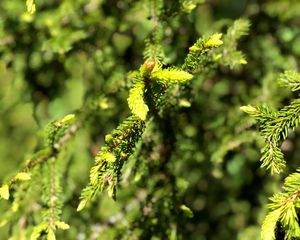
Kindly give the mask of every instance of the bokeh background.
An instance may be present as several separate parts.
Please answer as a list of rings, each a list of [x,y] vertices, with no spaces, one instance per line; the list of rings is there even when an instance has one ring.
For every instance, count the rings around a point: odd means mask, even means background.
[[[48,122],[58,119],[81,108],[89,100],[93,106],[92,117],[69,143],[63,156],[70,164],[65,182],[63,217],[71,226],[70,230],[59,233],[58,239],[147,239],[248,240],[259,239],[260,226],[267,211],[266,206],[268,199],[280,186],[283,176],[272,176],[260,166],[259,157],[262,140],[255,132],[255,124],[238,109],[241,105],[265,103],[274,108],[279,108],[293,97],[291,93],[277,85],[278,74],[287,69],[298,70],[300,51],[300,1],[296,0],[225,0],[221,1],[213,0],[202,1],[192,12],[176,15],[164,24],[164,38],[162,44],[166,57],[166,64],[181,65],[188,49],[199,37],[217,32],[224,32],[236,18],[248,18],[251,23],[249,34],[240,40],[238,48],[245,54],[248,64],[231,69],[220,65],[205,74],[200,74],[191,85],[190,106],[177,111],[171,124],[176,130],[176,148],[166,168],[176,176],[178,202],[183,203],[193,211],[193,217],[189,218],[174,210],[167,194],[173,190],[166,180],[155,174],[159,164],[156,147],[160,140],[156,129],[149,130],[144,137],[150,147],[128,162],[117,202],[112,201],[104,194],[100,196],[90,209],[81,213],[75,213],[80,192],[87,183],[94,156],[103,141],[104,136],[117,126],[130,113],[126,101],[130,84],[125,77],[128,72],[138,68],[142,63],[146,37],[151,33],[153,26],[147,6],[149,1],[62,0],[36,0],[37,11],[33,16],[26,12],[25,0],[1,0],[0,9],[0,182],[5,181],[15,174],[32,154],[42,146],[44,130]],[[288,173],[296,170],[299,154],[299,131],[282,144],[288,163]],[[8,239],[8,235],[17,231],[17,227],[9,224],[0,229],[0,239]],[[142,202],[150,191],[155,200],[150,207]],[[130,169],[134,167],[136,158],[140,160],[139,173],[132,176]],[[166,8],[172,9],[177,1],[164,0]],[[0,211],[3,212],[9,208],[9,204],[1,200]]]

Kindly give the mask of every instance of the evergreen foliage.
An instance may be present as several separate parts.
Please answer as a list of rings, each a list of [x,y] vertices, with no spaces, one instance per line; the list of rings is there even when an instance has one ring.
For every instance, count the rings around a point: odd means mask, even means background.
[[[298,126],[300,113],[299,108],[299,99],[294,100],[288,105],[277,111],[272,110],[266,106],[260,107],[247,106],[241,107],[241,109],[256,119],[260,126],[260,131],[265,140],[266,144],[262,150],[262,155],[261,159],[263,168],[264,167],[271,170],[271,173],[279,173],[283,171],[286,165],[283,154],[280,147],[283,142],[288,136],[290,130],[295,131],[296,127]],[[285,180],[282,192],[280,193],[276,193],[271,199],[272,203],[268,205],[271,211],[266,217],[262,226],[261,239],[276,240],[277,221],[280,223],[279,227],[281,227],[285,234],[285,239],[296,239],[300,237],[300,230],[297,213],[297,208],[299,208],[300,180],[300,175],[298,171],[289,175]],[[284,86],[288,87],[293,91],[298,90],[297,82],[299,77],[299,74],[293,71],[285,71],[279,78],[279,82]]]
[[[277,226],[277,222],[280,222],[280,226],[285,232],[285,239],[294,239],[300,237],[300,229],[296,210],[299,204],[299,186],[300,175],[298,171],[290,175],[286,178],[283,187],[283,192],[275,194],[271,199],[272,203],[269,204],[269,208],[271,211],[266,217],[263,223],[262,228],[262,239],[276,239],[275,234]]]
[[[0,174],[0,239],[172,239],[216,239],[261,240],[300,239],[299,215],[300,173],[297,162],[298,158],[300,100],[289,93],[288,88],[296,94],[300,87],[300,76],[298,72],[299,46],[299,5],[296,0],[256,1],[155,0],[121,1],[89,0],[37,1],[3,0],[0,6],[0,158],[1,165]],[[261,151],[261,170],[258,163],[260,147]],[[273,193],[269,205],[267,198]],[[280,83],[273,83],[277,77]]]
[[[34,2],[34,0],[26,0],[27,11],[31,14],[34,14],[36,10],[36,6]]]

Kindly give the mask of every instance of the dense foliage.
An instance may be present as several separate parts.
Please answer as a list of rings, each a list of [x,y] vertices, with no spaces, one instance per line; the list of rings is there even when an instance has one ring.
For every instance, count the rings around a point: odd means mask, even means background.
[[[126,0],[122,1],[88,0],[26,0],[2,0],[0,6],[0,197],[0,239],[195,239],[262,240],[300,239],[298,212],[300,207],[300,173],[298,161],[300,140],[298,126],[300,110],[300,102],[297,96],[300,86],[298,59],[300,55],[300,2],[296,0],[233,1],[191,0]]]

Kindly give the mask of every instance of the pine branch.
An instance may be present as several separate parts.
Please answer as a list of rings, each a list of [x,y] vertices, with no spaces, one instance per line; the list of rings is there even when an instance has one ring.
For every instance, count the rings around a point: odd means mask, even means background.
[[[276,194],[271,198],[271,202],[268,206],[271,211],[267,216],[263,222],[261,234],[262,240],[275,240],[275,234],[277,223],[279,221],[285,232],[285,239],[290,240],[300,237],[300,231],[299,220],[297,214],[297,209],[299,208],[300,186],[300,169],[298,169],[296,173],[291,174],[285,179],[282,192]]]
[[[150,10],[149,15],[151,16],[152,22],[154,26],[149,36],[145,41],[145,48],[143,54],[145,60],[160,61],[161,63],[165,57],[165,56],[162,44],[161,45],[164,35],[164,29],[163,25],[159,22],[159,17],[160,19],[163,10],[162,10],[164,6],[164,1],[160,0],[150,0],[151,1],[148,1],[149,12]]]
[[[215,34],[205,38],[200,38],[193,46],[189,48],[189,52],[186,58],[182,67],[183,70],[188,72],[189,73],[194,73],[198,69],[201,67],[205,66],[205,65],[209,60],[208,55],[212,49],[218,47],[223,44],[223,41],[221,40],[222,34],[218,33]]]
[[[65,230],[69,228],[69,225],[63,222],[60,217],[61,215],[63,203],[62,202],[62,195],[61,197],[62,190],[60,185],[61,175],[59,171],[56,166],[57,165],[56,161],[58,160],[52,157],[51,159],[44,164],[42,170],[45,177],[43,183],[43,190],[42,194],[43,206],[44,206],[42,210],[44,212],[43,217],[43,222],[34,228],[31,236],[31,240],[38,239],[43,232],[47,233],[47,240],[56,240],[55,233],[56,229],[59,228]]]
[[[282,86],[290,88],[293,91],[298,91],[300,88],[300,74],[294,71],[285,71],[284,73],[280,74],[279,80],[279,84]]]
[[[14,186],[17,181],[24,181],[28,180],[35,181],[32,177],[32,172],[40,166],[47,167],[49,168],[43,170],[40,175],[36,175],[34,176],[49,180],[45,183],[44,182],[45,191],[43,191],[42,197],[44,202],[44,206],[48,206],[48,209],[45,209],[44,221],[35,227],[31,235],[31,240],[38,239],[43,232],[47,233],[48,239],[52,240],[55,239],[55,231],[57,227],[64,230],[70,228],[67,224],[61,221],[60,222],[60,217],[62,205],[61,200],[58,195],[61,191],[59,184],[59,177],[58,173],[55,169],[54,162],[56,158],[57,158],[62,147],[74,134],[78,130],[79,126],[75,121],[74,115],[67,115],[61,120],[54,121],[48,125],[46,132],[45,147],[34,155],[32,159],[28,161],[22,171],[16,174],[16,175],[0,188],[0,198],[9,199],[9,188],[15,188],[15,196],[20,196],[15,198],[11,210],[6,213],[4,219],[2,219],[1,225],[5,225],[8,221],[8,219],[16,213],[21,203],[26,203],[26,201],[22,200],[24,194],[21,195],[22,187],[25,186],[25,190],[30,188],[34,182],[24,185],[20,184],[21,188]]]
[[[27,230],[28,218],[33,215],[35,202],[32,200],[38,198],[41,194],[41,181],[42,177],[41,173],[40,166],[38,166],[32,170],[31,175],[30,181],[23,181],[16,185],[14,190],[12,199],[13,199],[10,209],[5,212],[2,212],[1,216],[0,227],[4,226],[8,223],[12,221],[12,219],[20,219],[19,223],[15,232],[15,235]],[[16,236],[16,240],[17,239],[21,238]]]
[[[116,186],[120,180],[122,167],[129,157],[133,152],[136,144],[139,140],[144,130],[145,126],[145,122],[139,118],[135,116],[130,116],[119,125],[113,132],[105,137],[105,145],[100,150],[95,159],[95,164],[92,168],[90,172],[90,182],[88,186],[82,191],[81,197],[81,201],[77,209],[79,211],[84,208],[88,201],[92,200],[98,192],[102,192],[104,189],[108,189],[108,195],[113,198],[117,197],[116,196]]]
[[[188,207],[182,204],[177,204],[176,195],[177,191],[175,177],[172,172],[165,172],[166,164],[171,158],[174,148],[175,134],[167,130],[172,130],[169,122],[173,116],[169,114],[167,118],[160,118],[158,112],[170,102],[166,100],[166,104],[162,103],[163,97],[170,87],[176,85],[183,85],[190,81],[193,77],[192,73],[209,64],[217,58],[212,50],[223,44],[220,33],[199,40],[192,46],[182,67],[171,67],[163,66],[164,54],[161,42],[163,38],[164,28],[158,21],[165,2],[161,0],[152,0],[153,6],[150,10],[155,12],[151,15],[155,22],[154,32],[146,47],[145,54],[146,61],[136,73],[132,87],[129,93],[128,104],[133,115],[126,119],[110,134],[105,137],[105,144],[100,150],[95,159],[95,164],[90,171],[90,180],[88,186],[82,191],[81,200],[77,210],[79,211],[85,207],[88,201],[93,199],[97,193],[106,190],[109,196],[115,199],[118,185],[122,176],[121,173],[123,166],[134,151],[137,143],[142,137],[147,121],[158,116],[157,122],[161,131],[164,132],[163,143],[159,148],[159,152],[162,157],[162,166],[159,166],[161,174],[168,179],[171,197],[166,194],[161,197],[167,197],[170,202],[174,202],[179,206],[173,207],[191,217],[193,213]],[[42,207],[45,213],[44,218],[33,230],[31,239],[37,239],[45,234],[49,240],[55,239],[55,232],[56,228],[67,229],[69,226],[60,220],[62,204],[62,190],[60,184],[61,178],[57,158],[65,142],[81,127],[81,123],[73,122],[74,115],[69,115],[61,120],[50,123],[46,131],[46,146],[34,156],[26,165],[23,171],[17,174],[11,181],[0,188],[0,194],[4,199],[9,199],[9,188],[18,180],[30,180],[32,170],[41,169],[41,176],[43,180]],[[180,1],[183,10],[190,12],[202,0],[194,1],[185,1]],[[34,1],[26,1],[28,11],[33,14],[35,10]],[[169,210],[168,206],[162,206],[162,209]],[[91,110],[84,110],[87,116]],[[153,196],[157,188],[153,187],[153,192]],[[158,178],[156,185],[162,181]]]
[[[18,173],[8,181],[1,186],[0,191],[0,199],[2,198],[7,200],[9,197],[9,188],[12,188],[17,181],[21,181],[30,180],[30,171],[36,166],[54,157],[55,159],[64,143],[66,142],[74,135],[79,128],[79,124],[74,123],[74,115],[66,115],[62,120],[57,120],[49,124],[46,130],[46,140],[45,138],[46,145],[43,149],[34,154],[30,160],[27,160],[25,167]]]
[[[263,222],[261,232],[261,239],[264,240],[275,240],[275,232],[278,220],[279,220],[281,214],[281,210],[279,209],[273,211],[268,214]]]
[[[250,24],[249,20],[245,19],[237,19],[239,20],[235,20],[232,26],[228,28],[226,35],[224,37],[224,42],[226,41],[236,44],[237,40],[244,36],[248,34],[250,26]]]
[[[280,146],[285,139],[287,138],[289,129],[295,130],[299,123],[300,117],[300,99],[295,99],[291,104],[284,107],[280,110],[276,112],[272,112],[271,110],[266,107],[251,107],[253,106],[242,107],[241,109],[256,119],[260,125],[260,131],[265,140],[266,144],[262,151],[262,155],[261,159],[262,163],[262,167],[266,167],[266,168],[271,170],[271,173],[278,173],[282,172],[285,166],[285,162],[283,154],[280,149]]]
[[[134,80],[133,86],[130,90],[128,99],[127,99],[129,107],[134,115],[138,116],[141,120],[145,121],[149,108],[153,110],[157,102],[159,102],[159,98],[166,90],[166,89],[172,85],[179,84],[183,84],[192,79],[194,76],[180,69],[173,68],[169,68],[163,69],[160,62],[155,62],[151,60],[148,60],[140,67],[139,72],[136,72],[133,78]],[[145,95],[146,91],[149,97],[146,100]],[[151,93],[151,95],[148,94]]]
[[[223,64],[232,68],[236,67],[238,65],[243,64],[247,64],[246,58],[242,52],[237,50],[237,41],[243,36],[247,35],[250,27],[250,23],[249,20],[245,19],[239,19],[235,21],[234,22],[232,26],[228,28],[227,33],[225,34],[223,39],[224,43],[222,47],[222,59],[221,64]]]

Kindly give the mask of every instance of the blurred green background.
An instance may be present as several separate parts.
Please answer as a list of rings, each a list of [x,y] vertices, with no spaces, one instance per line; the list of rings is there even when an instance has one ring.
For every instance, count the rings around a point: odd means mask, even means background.
[[[200,4],[190,13],[179,14],[162,23],[164,28],[164,38],[162,44],[166,57],[166,64],[181,65],[190,47],[199,37],[217,32],[225,32],[233,20],[241,17],[250,19],[251,27],[249,35],[242,38],[238,46],[245,54],[248,64],[232,69],[220,65],[208,72],[202,73],[191,83],[190,107],[178,109],[171,124],[176,130],[176,150],[166,168],[176,176],[177,201],[190,207],[195,217],[189,218],[173,210],[168,193],[172,191],[170,183],[156,175],[159,164],[156,147],[160,141],[156,129],[150,129],[144,136],[148,148],[131,159],[124,170],[129,177],[123,179],[117,203],[102,195],[87,212],[75,213],[80,192],[88,181],[88,174],[95,154],[103,142],[104,135],[108,133],[130,113],[126,100],[130,84],[125,76],[128,72],[138,68],[143,62],[145,39],[151,32],[154,26],[148,7],[149,1],[62,0],[36,0],[37,11],[33,16],[26,12],[25,2],[20,0],[1,0],[0,11],[0,181],[8,180],[43,143],[43,131],[47,123],[73,112],[89,101],[94,107],[89,120],[68,145],[62,157],[70,162],[68,177],[65,181],[63,217],[71,226],[70,230],[59,233],[58,239],[147,239],[248,240],[259,239],[260,225],[266,213],[266,203],[275,190],[280,189],[280,176],[273,177],[260,166],[259,160],[262,141],[253,131],[253,122],[238,109],[241,105],[265,103],[277,109],[294,96],[287,91],[279,87],[276,81],[280,72],[286,69],[299,70],[298,60],[300,55],[300,2],[296,0],[249,0],[210,0]],[[284,144],[290,172],[295,171],[300,142],[297,131]],[[10,233],[17,234],[17,224],[0,228],[0,239],[7,239]],[[151,202],[151,214],[146,214],[149,203],[145,203],[150,191],[157,201]],[[176,1],[164,0],[165,8],[171,10]],[[135,161],[139,161],[138,173],[131,174]],[[109,222],[117,213],[122,213],[120,220]],[[9,204],[1,202],[0,211],[7,209]]]

